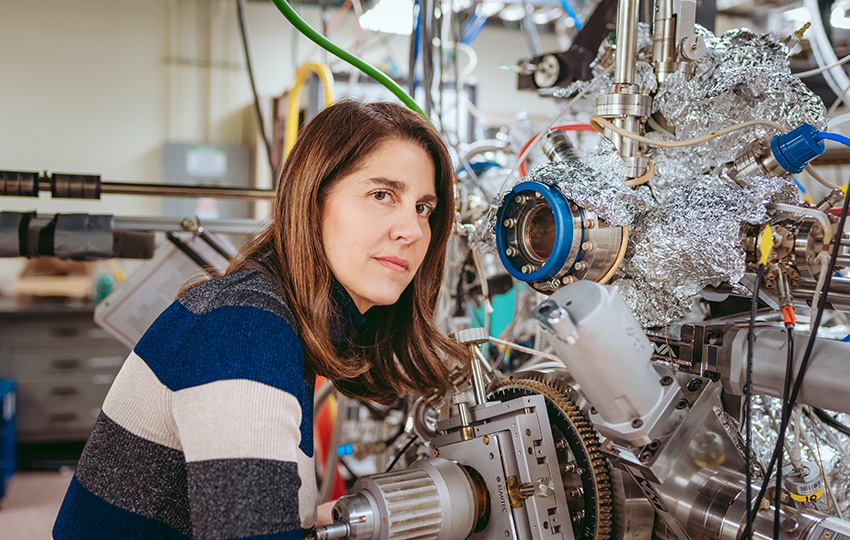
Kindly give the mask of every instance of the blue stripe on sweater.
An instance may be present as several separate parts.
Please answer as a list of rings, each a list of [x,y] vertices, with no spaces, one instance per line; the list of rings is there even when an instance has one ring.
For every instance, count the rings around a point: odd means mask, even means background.
[[[163,523],[111,505],[82,487],[74,476],[71,482],[53,530],[53,540],[105,539],[140,540],[190,540],[187,536],[183,535]]]
[[[159,380],[171,390],[176,391],[221,380],[242,379],[257,381],[290,393],[299,401],[302,413],[300,449],[308,456],[313,456],[312,409],[313,389],[308,387],[304,379],[304,359],[301,344],[292,328],[278,315],[255,307],[237,306],[224,306],[200,315],[194,313],[178,302],[173,302],[153,324],[135,347],[135,351],[153,371]],[[222,404],[226,404],[226,396],[222,396]]]

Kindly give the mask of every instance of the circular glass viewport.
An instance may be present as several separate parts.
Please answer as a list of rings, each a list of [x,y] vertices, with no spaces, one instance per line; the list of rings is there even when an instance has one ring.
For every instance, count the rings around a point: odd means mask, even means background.
[[[556,224],[553,212],[549,205],[541,200],[529,213],[523,221],[522,231],[519,236],[521,240],[520,247],[530,259],[539,264],[548,260],[554,248],[556,233]]]

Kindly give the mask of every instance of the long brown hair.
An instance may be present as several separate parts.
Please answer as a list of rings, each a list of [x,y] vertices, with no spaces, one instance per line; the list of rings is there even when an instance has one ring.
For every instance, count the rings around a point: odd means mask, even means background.
[[[334,382],[339,389],[347,394],[386,403],[411,390],[423,394],[446,391],[450,383],[444,356],[464,361],[465,350],[436,329],[433,318],[442,280],[446,245],[451,232],[454,208],[453,170],[448,152],[439,135],[425,119],[401,105],[390,103],[364,103],[356,101],[342,101],[323,110],[303,128],[281,171],[270,226],[244,247],[228,269],[228,273],[250,268],[261,270],[278,285],[294,316],[308,368]],[[335,182],[356,170],[384,141],[398,138],[418,144],[432,159],[435,169],[435,187],[439,202],[430,217],[431,241],[422,265],[394,305],[373,307],[367,312],[366,321],[347,340],[335,346],[331,341],[329,323],[336,315],[331,297],[333,275],[325,257],[321,236],[321,205],[325,195]]]

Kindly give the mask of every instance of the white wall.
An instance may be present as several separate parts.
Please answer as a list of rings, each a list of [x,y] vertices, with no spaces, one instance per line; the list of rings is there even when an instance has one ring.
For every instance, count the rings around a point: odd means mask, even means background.
[[[25,2],[2,2],[0,15],[0,169],[90,173],[101,174],[105,181],[161,182],[161,146],[164,141],[256,142],[250,91],[239,35],[235,0],[146,0],[142,2],[118,2],[107,0],[75,0],[59,3],[48,0],[29,0]],[[487,27],[474,44],[480,58],[472,76],[479,82],[480,107],[487,117],[503,121],[525,108],[540,116],[555,110],[553,103],[515,90],[515,74],[498,68],[528,54],[521,32]],[[247,2],[249,31],[258,91],[264,96],[279,95],[292,84],[295,66],[314,45],[292,28],[271,2]],[[159,201],[149,197],[104,196],[103,201],[1,199],[0,208],[7,210],[37,209],[42,212],[73,211],[127,215],[147,215],[159,213]],[[383,62],[389,53],[406,70],[408,38],[395,37],[380,45],[374,35],[367,37],[363,57],[375,63]],[[349,15],[331,37],[342,46],[350,46],[353,22]],[[295,5],[313,27],[321,27],[319,8]],[[544,48],[557,48],[554,36],[543,36]],[[213,68],[200,65],[212,58]]]

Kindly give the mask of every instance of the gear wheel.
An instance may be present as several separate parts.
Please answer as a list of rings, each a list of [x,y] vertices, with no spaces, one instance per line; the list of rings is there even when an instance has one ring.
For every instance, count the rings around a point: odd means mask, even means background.
[[[576,540],[607,540],[611,537],[612,525],[613,491],[607,463],[599,449],[599,442],[593,429],[570,397],[574,393],[572,389],[558,382],[529,374],[520,378],[501,381],[492,388],[488,400],[505,401],[532,394],[541,394],[545,398],[570,513],[573,520],[573,531]]]

